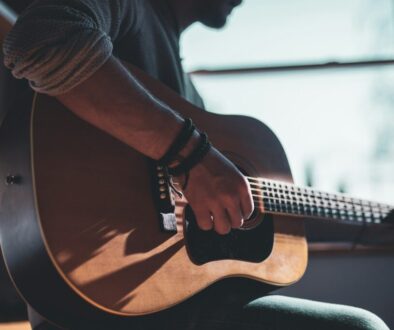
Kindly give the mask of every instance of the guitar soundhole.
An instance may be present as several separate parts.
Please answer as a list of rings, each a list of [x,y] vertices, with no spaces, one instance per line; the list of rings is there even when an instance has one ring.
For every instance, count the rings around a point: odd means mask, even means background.
[[[262,221],[264,217],[260,215],[259,211],[255,208],[252,214],[249,219],[245,220],[240,230],[250,230],[256,228]]]
[[[269,215],[257,215],[263,219],[254,220],[254,226],[249,230],[233,230],[227,235],[220,235],[213,231],[204,231],[199,228],[195,220],[194,214],[188,205],[185,214],[185,237],[189,255],[192,261],[197,264],[203,264],[212,261],[229,259],[253,262],[262,262],[269,256],[272,250],[274,234],[272,217]]]

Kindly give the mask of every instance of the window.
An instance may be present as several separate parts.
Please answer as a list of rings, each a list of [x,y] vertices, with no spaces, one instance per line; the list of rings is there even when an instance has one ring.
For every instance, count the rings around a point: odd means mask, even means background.
[[[394,65],[366,67],[354,69],[307,70],[224,75],[194,75],[193,79],[206,102],[208,110],[220,113],[241,113],[255,117],[269,125],[282,141],[288,156],[296,182],[301,185],[312,180],[315,187],[330,191],[344,191],[362,197],[392,203],[394,192]],[[236,68],[259,66],[324,63],[330,61],[380,60],[394,58],[394,2],[389,0],[296,0],[244,0],[244,4],[234,11],[226,28],[220,31],[209,30],[200,26],[191,28],[184,37],[182,50],[186,70],[205,69]]]

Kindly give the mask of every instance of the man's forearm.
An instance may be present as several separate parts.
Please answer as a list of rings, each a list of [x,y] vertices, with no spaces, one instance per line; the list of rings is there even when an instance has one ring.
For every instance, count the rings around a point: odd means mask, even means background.
[[[157,99],[136,80],[118,61],[111,57],[100,69],[89,78],[68,92],[58,97],[68,108],[82,118],[105,131],[151,158],[158,159],[166,152],[183,125],[183,119],[164,104]],[[226,234],[233,228],[239,228],[245,219],[249,218],[253,210],[253,203],[250,186],[242,173],[215,148],[211,148],[210,152],[190,171],[188,184],[185,196],[194,212],[198,225],[205,230],[213,229],[220,234]],[[198,133],[193,137],[186,147],[185,153],[193,148],[198,138]]]
[[[137,81],[119,61],[111,57],[95,74],[70,91],[57,97],[66,107],[83,119],[113,136],[149,157],[156,159],[160,158],[168,148],[181,128],[183,121],[181,117],[156,98]]]

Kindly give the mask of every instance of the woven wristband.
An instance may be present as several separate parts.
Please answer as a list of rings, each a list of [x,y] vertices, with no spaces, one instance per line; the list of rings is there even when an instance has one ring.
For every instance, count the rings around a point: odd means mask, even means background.
[[[193,134],[195,127],[192,122],[191,118],[186,118],[184,122],[183,126],[180,132],[171,145],[167,151],[158,161],[158,163],[165,166],[169,164],[185,146],[188,142]]]
[[[209,151],[211,147],[211,143],[208,140],[208,136],[204,133],[200,133],[200,140],[198,145],[189,156],[184,159],[180,164],[172,168],[167,168],[170,175],[178,176],[178,175],[189,172],[194,166],[200,162]]]

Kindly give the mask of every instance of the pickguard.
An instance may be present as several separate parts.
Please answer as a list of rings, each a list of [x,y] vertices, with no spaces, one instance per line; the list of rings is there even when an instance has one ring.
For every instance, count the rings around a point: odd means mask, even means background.
[[[203,231],[198,226],[191,208],[187,206],[185,212],[185,238],[188,251],[190,257],[193,262],[199,265],[212,261],[228,259],[239,260],[253,262],[262,262],[269,256],[272,250],[274,235],[273,220],[271,215],[257,215],[265,217],[255,228],[247,230],[232,229],[228,235],[220,235],[213,231]]]

